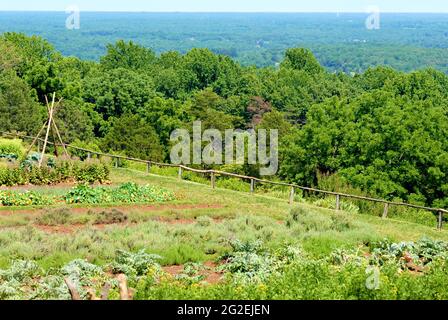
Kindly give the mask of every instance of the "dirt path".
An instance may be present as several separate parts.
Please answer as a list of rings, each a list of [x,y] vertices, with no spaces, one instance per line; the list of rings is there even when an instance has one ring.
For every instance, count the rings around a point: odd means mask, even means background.
[[[215,284],[220,282],[223,278],[223,273],[215,271],[218,266],[217,264],[211,261],[208,261],[203,264],[205,268],[205,269],[199,272],[199,275],[201,275],[205,277],[204,281],[210,284]],[[175,265],[171,266],[166,266],[162,268],[164,272],[168,273],[174,277],[183,273],[184,271],[184,266],[182,265]]]
[[[48,234],[73,234],[77,232],[85,229],[90,228],[97,230],[103,230],[109,226],[121,227],[123,228],[136,226],[140,223],[131,223],[125,222],[123,223],[93,224],[71,224],[48,226],[50,225],[31,224],[36,228]],[[184,225],[197,223],[195,219],[186,219],[184,218],[180,219],[165,217],[156,217],[151,220],[172,225]],[[212,219],[217,223],[221,223],[224,221],[221,219]],[[5,229],[17,228],[18,227],[9,226],[8,227],[0,228],[0,230]],[[18,226],[23,227],[25,226]]]

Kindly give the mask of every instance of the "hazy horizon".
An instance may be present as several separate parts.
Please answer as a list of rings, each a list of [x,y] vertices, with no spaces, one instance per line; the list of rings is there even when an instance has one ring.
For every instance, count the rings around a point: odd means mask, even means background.
[[[77,5],[81,11],[92,12],[119,12],[178,13],[251,13],[342,13],[365,13],[369,7],[375,6],[385,13],[448,13],[448,2],[441,0],[427,0],[423,3],[403,0],[374,0],[346,0],[342,1],[328,0],[301,1],[297,0],[229,0],[222,2],[203,0],[191,0],[187,2],[180,0],[160,0],[144,1],[130,0],[126,1],[114,0],[95,0],[58,1],[44,0],[40,1],[22,0],[0,2],[0,11],[13,11],[17,12],[26,11],[42,11],[53,12],[64,11],[68,6]]]
[[[143,11],[124,11],[119,10],[115,11],[111,10],[82,10],[83,12],[92,13],[158,13],[162,14],[165,13],[169,14],[176,13],[189,13],[220,14],[287,14],[366,14],[366,11]],[[448,11],[444,12],[433,12],[429,11],[411,12],[404,11],[400,12],[396,11],[383,11],[380,13],[387,14],[439,14],[444,15],[448,14]],[[65,13],[65,10],[4,10],[0,9],[0,12],[11,12],[15,13],[26,12],[28,13],[37,12]]]

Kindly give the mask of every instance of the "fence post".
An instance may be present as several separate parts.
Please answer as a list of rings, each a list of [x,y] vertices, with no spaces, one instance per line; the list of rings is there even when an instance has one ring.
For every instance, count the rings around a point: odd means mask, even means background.
[[[339,211],[340,209],[340,196],[338,193],[336,196],[336,211]]]
[[[115,157],[115,168],[118,168],[119,165],[118,161],[119,161],[117,157]]]
[[[255,180],[253,179],[251,179],[250,192],[253,193],[254,193],[255,189]]]
[[[289,201],[289,203],[291,206],[294,202],[295,194],[295,190],[294,186],[291,186]]]
[[[146,173],[150,173],[151,166],[151,162],[148,161],[147,164],[146,169]]]
[[[178,179],[181,180],[182,180],[182,167],[179,167],[178,170]]]
[[[389,203],[385,203],[384,208],[383,214],[382,217],[384,219],[386,219],[388,216]]]
[[[91,158],[91,154],[89,151],[87,154],[87,159],[90,160]]]
[[[40,153],[41,148],[41,144],[40,140],[38,140],[37,145],[37,152]]]
[[[216,179],[215,174],[212,170],[211,175],[211,186],[214,190],[215,189],[216,183]]]
[[[438,213],[438,229],[441,230],[443,229],[443,213],[444,212],[440,211]]]

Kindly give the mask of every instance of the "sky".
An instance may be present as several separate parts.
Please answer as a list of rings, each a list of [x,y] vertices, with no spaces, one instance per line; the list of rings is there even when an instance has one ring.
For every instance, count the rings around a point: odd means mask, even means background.
[[[448,12],[448,0],[442,0],[328,0],[215,0],[0,0],[0,11],[64,11],[69,5],[76,5],[82,11],[132,11],[163,12],[366,12],[369,6],[376,6],[383,12]]]

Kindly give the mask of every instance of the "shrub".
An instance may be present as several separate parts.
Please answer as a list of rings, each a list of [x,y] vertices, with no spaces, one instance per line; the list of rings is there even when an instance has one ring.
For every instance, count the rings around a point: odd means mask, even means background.
[[[230,243],[234,251],[222,257],[225,259],[225,263],[217,269],[223,271],[231,273],[235,281],[239,282],[240,281],[244,283],[257,282],[264,282],[272,273],[276,271],[275,258],[270,256],[268,253],[263,251],[262,245],[262,241],[247,242],[243,242],[236,240]]]
[[[0,158],[18,159],[22,159],[25,153],[25,149],[22,144],[22,141],[18,139],[12,139],[14,140],[0,138]]]
[[[313,202],[313,205],[320,207],[336,210],[336,202],[334,198],[332,197],[324,197],[326,198],[319,199]],[[340,209],[347,212],[352,213],[359,213],[359,207],[352,203],[347,201],[341,201],[340,204]]]
[[[96,224],[110,224],[121,223],[127,221],[128,218],[127,215],[120,211],[116,209],[112,209],[111,211],[102,211],[98,213],[96,212],[91,211],[90,210],[89,215],[93,216],[93,223]]]
[[[40,224],[41,225],[46,225],[50,226],[61,225],[69,223],[71,219],[71,214],[69,210],[65,208],[57,208],[59,209],[51,210],[46,212],[42,215],[36,218],[36,223]]]
[[[0,191],[0,204],[4,206],[20,206],[43,205],[50,205],[54,203],[54,200],[50,197],[45,196],[35,192],[28,191],[24,192],[6,191]]]
[[[64,200],[69,204],[77,203],[81,203],[96,204],[105,202],[104,194],[106,193],[105,189],[100,187],[94,188],[86,184],[80,184],[73,188],[64,196]]]
[[[162,258],[158,255],[148,254],[143,250],[136,253],[127,252],[122,250],[117,250],[115,261],[109,266],[114,274],[123,273],[130,277],[142,276],[146,274],[150,268],[160,269],[160,265],[156,261]]]
[[[110,188],[96,187],[96,188],[83,184],[75,187],[64,196],[65,201],[70,204],[75,203],[97,204],[100,203],[141,203],[162,202],[176,199],[173,193],[165,189],[153,186],[145,185],[147,186],[140,186],[134,183],[125,183],[116,188]]]
[[[72,146],[96,152],[101,153],[101,149],[100,148],[97,144],[93,142],[89,142],[81,141],[78,139],[71,143],[71,147]],[[83,161],[87,159],[88,158],[88,154],[87,152],[72,148],[70,151],[71,155],[78,158]],[[92,158],[95,155],[91,155]]]
[[[102,183],[108,180],[109,175],[110,171],[107,165],[104,164],[97,161],[90,160],[90,161],[81,163],[77,162],[77,165],[74,166],[73,173],[75,180],[78,182],[94,183],[97,182]]]
[[[36,166],[36,159],[27,158],[21,165],[15,165],[4,168],[0,168],[0,185],[10,186],[31,184],[36,185],[46,185],[59,183],[71,180],[79,182],[93,183],[98,182],[102,183],[108,180],[110,170],[106,164],[95,161],[81,162],[64,159],[55,159],[51,158],[47,160],[46,164],[41,167]]]
[[[207,216],[200,216],[196,219],[196,223],[200,226],[203,227],[207,227],[211,225],[213,223],[213,219]]]

